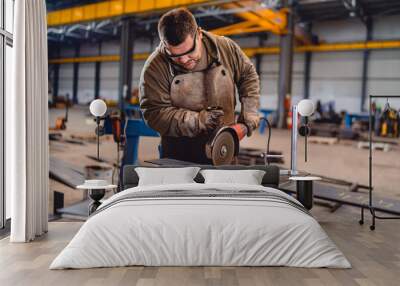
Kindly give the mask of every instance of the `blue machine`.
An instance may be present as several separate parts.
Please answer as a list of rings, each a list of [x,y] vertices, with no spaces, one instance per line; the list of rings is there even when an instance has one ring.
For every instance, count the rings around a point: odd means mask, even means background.
[[[345,127],[347,128],[351,128],[352,124],[354,120],[358,120],[368,122],[369,118],[368,114],[362,114],[350,113],[346,113],[345,118]]]
[[[127,164],[132,165],[137,163],[138,156],[139,140],[140,136],[159,137],[159,134],[148,126],[143,119],[128,119],[126,130],[126,142],[124,156],[123,160],[122,165],[126,165]]]
[[[127,164],[132,165],[137,164],[138,156],[139,140],[141,136],[159,137],[159,134],[147,125],[142,118],[132,119],[128,119],[136,112],[140,112],[140,107],[136,106],[129,105],[125,107],[125,113],[127,116],[127,121],[125,133],[126,137],[122,167]],[[108,134],[112,134],[112,123],[109,117],[105,119],[104,125],[105,133]],[[124,130],[125,126],[125,122],[121,122],[121,130]]]

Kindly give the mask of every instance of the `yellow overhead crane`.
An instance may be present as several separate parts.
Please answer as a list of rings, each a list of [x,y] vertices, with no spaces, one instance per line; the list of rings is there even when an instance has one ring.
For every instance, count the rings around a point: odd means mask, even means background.
[[[256,1],[239,1],[225,4],[221,5],[225,9],[239,10],[242,9],[244,10],[235,14],[246,21],[213,30],[212,32],[221,35],[231,35],[236,34],[257,32],[266,31],[272,32],[279,35],[286,33],[287,17],[286,18],[287,9],[283,9],[279,11],[275,11],[271,9],[262,7],[260,3]]]
[[[198,0],[147,0],[143,1],[137,0],[108,0],[106,1],[69,8],[52,11],[47,14],[47,18],[48,26],[53,26],[66,25],[89,21],[95,21],[115,17],[132,14],[144,13],[153,11],[173,8],[181,6],[189,6],[203,4],[214,1]]]
[[[164,10],[182,6],[211,5],[222,3],[219,6],[224,9],[238,10],[237,15],[246,21],[213,30],[212,32],[221,35],[228,35],[266,31],[272,32],[279,35],[285,33],[286,25],[287,22],[286,17],[287,10],[283,9],[278,11],[263,7],[259,2],[253,0],[247,1],[216,1],[194,0],[149,0],[145,1],[131,0],[110,0],[97,3],[68,8],[49,12],[47,16],[48,26],[52,26],[67,25],[82,22],[92,21],[115,17],[125,15],[129,15]]]

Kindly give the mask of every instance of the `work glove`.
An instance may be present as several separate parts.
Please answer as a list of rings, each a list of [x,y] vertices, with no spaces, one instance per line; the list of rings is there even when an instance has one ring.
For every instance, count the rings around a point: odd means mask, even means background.
[[[243,124],[247,127],[247,136],[250,137],[255,129],[256,129],[257,126],[251,122],[249,121]]]
[[[238,121],[239,123],[243,123],[247,128],[247,136],[250,137],[255,129],[257,129],[259,122],[259,117],[256,113],[256,115],[248,115],[244,117],[245,116],[240,116],[239,120]]]
[[[221,126],[222,126],[223,122],[224,111],[219,109],[214,109],[212,110],[204,110],[200,111],[199,116],[199,126],[202,131],[212,131],[216,129]]]

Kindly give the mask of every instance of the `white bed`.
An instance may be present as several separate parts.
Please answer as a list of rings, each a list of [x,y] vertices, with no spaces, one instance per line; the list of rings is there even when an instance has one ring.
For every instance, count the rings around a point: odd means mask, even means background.
[[[351,268],[350,264],[314,218],[293,198],[276,189],[252,185],[224,184],[204,184],[193,183],[156,186],[143,186],[131,188],[115,195],[104,202],[96,213],[86,221],[72,240],[51,264],[50,269],[107,267],[135,265],[156,266],[277,266]]]

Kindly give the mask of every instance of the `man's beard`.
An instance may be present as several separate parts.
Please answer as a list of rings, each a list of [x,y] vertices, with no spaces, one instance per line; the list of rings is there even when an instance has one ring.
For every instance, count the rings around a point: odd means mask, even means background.
[[[198,59],[193,59],[189,60],[186,64],[178,64],[182,67],[188,70],[192,70],[196,68],[196,67],[199,63],[200,62],[200,58]]]

